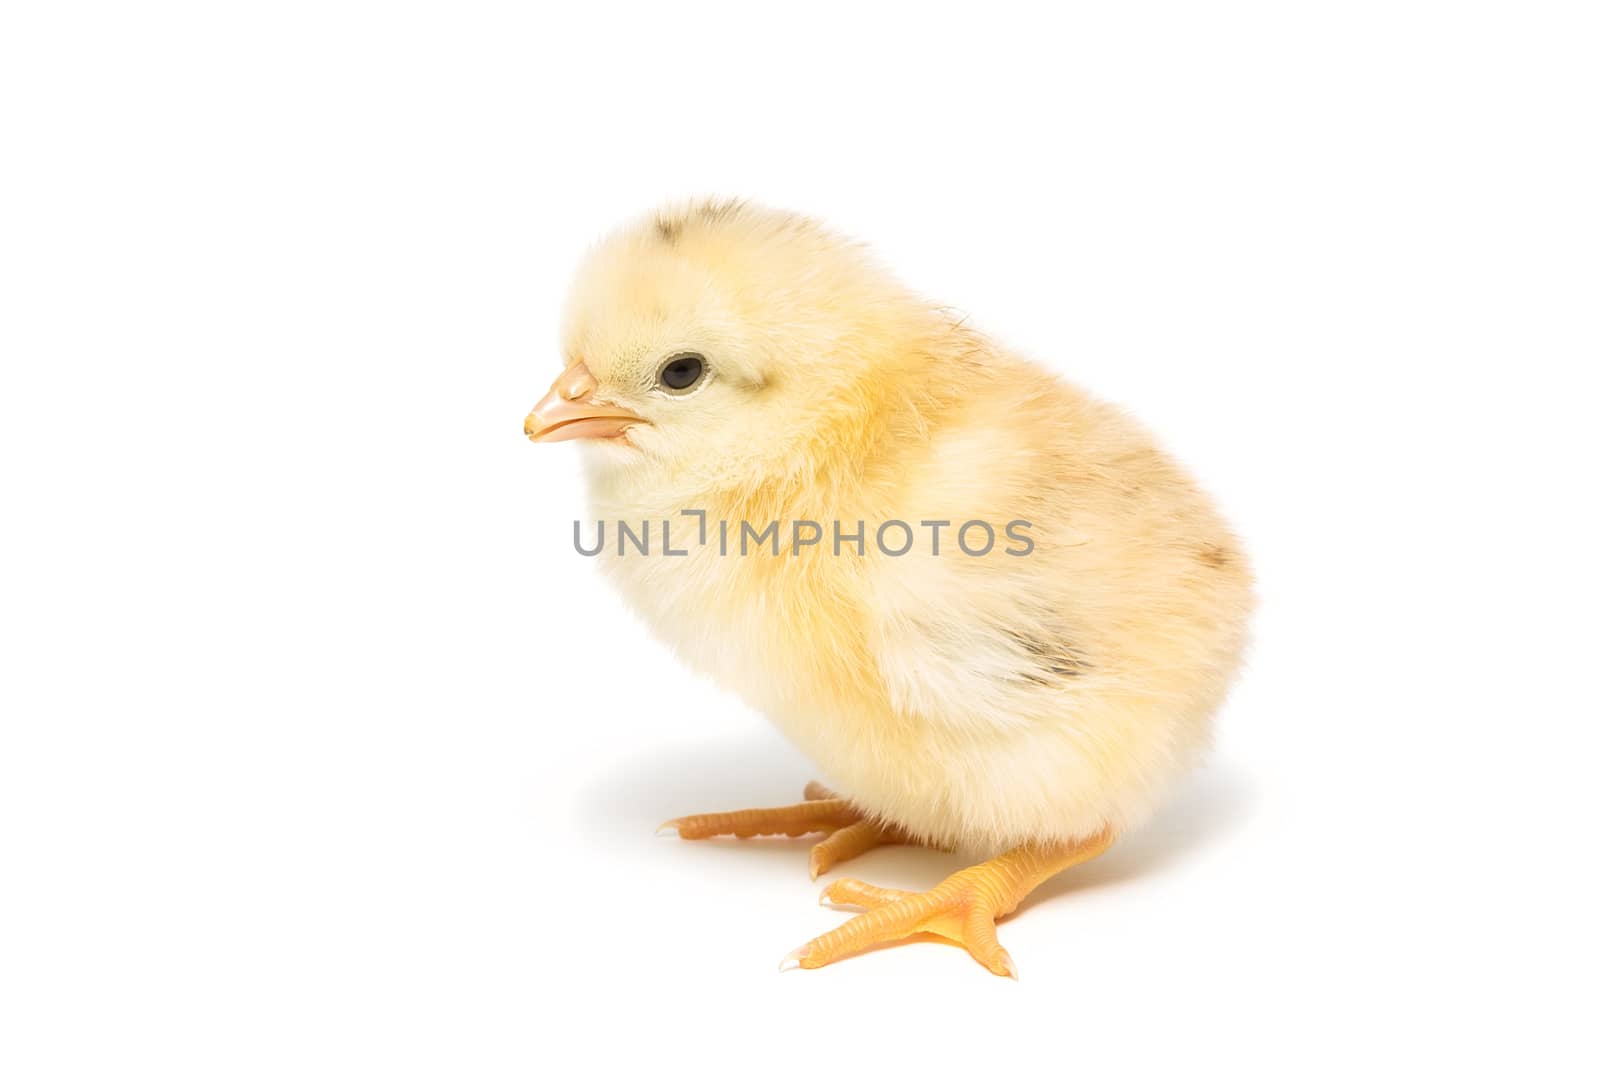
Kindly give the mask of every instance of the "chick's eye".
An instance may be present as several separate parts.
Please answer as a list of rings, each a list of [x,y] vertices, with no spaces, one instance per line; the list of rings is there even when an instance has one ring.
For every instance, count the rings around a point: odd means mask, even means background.
[[[704,361],[700,356],[693,354],[680,354],[667,362],[661,369],[659,377],[662,386],[670,392],[679,393],[686,392],[698,383],[704,374]]]

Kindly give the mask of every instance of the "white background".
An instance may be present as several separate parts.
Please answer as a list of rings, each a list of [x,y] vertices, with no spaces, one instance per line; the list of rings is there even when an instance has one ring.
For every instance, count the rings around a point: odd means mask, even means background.
[[[1597,35],[1591,5],[1420,3],[888,7],[803,5],[159,4],[17,4],[0,16],[0,328],[3,332],[3,736],[0,742],[0,1059],[9,1064],[515,1064],[613,1053],[708,1062],[943,1061],[958,1051],[1033,1062],[1417,1062],[1435,1055],[1595,1062],[1596,564]],[[557,314],[567,275],[591,239],[664,198],[730,193],[812,213],[870,241],[905,278],[1005,341],[1141,415],[1210,488],[1254,550],[1263,597],[1251,667],[1226,708],[1217,753],[1148,829],[1050,887],[1000,930],[1023,979],[1007,983],[938,943],[892,947],[815,972],[776,972],[783,953],[844,918],[816,906],[802,842],[687,843],[651,834],[660,820],[694,811],[791,801],[812,771],[759,718],[658,649],[569,542],[582,503],[576,448],[527,444],[520,421],[556,369]],[[956,860],[894,848],[842,870],[890,886],[927,887]]]

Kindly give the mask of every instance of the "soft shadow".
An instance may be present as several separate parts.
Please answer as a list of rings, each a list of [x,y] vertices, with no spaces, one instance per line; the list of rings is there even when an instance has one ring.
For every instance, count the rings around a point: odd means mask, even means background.
[[[1177,863],[1187,855],[1198,852],[1244,820],[1255,805],[1255,786],[1241,770],[1222,763],[1199,768],[1178,785],[1149,823],[1118,841],[1103,856],[1052,879],[1027,899],[1026,906],[1040,904],[1062,894],[1085,891],[1147,876]]]
[[[574,817],[588,834],[635,841],[645,839],[664,821],[682,815],[796,803],[807,780],[826,779],[777,734],[751,734],[734,740],[662,751],[621,766],[586,786],[575,800]],[[1108,886],[1152,874],[1199,850],[1244,819],[1254,805],[1254,787],[1239,770],[1220,763],[1199,769],[1179,785],[1149,824],[1119,841],[1102,857],[1050,880],[1027,900],[1028,907],[1066,893]],[[837,868],[830,875],[848,874],[877,884],[906,889],[928,888],[957,869],[986,857],[953,855],[915,847],[881,848]],[[720,839],[693,842],[697,849],[725,850],[799,865],[804,871],[804,856],[818,837]]]
[[[749,808],[782,806],[800,802],[805,784],[821,775],[777,734],[750,734],[736,739],[654,751],[649,756],[619,764],[581,789],[572,811],[576,821],[589,838],[608,838],[620,848],[644,845],[663,822],[682,816]],[[799,837],[713,838],[691,842],[694,855],[722,853],[741,862],[774,862],[806,872],[806,854],[819,836]]]
[[[664,821],[678,816],[743,808],[788,805],[799,801],[805,783],[820,776],[799,754],[776,735],[752,734],[729,741],[659,750],[643,758],[617,766],[600,779],[589,782],[576,799],[575,816],[587,831],[623,836],[648,835]]]
[[[652,752],[649,756],[620,764],[584,787],[575,800],[572,816],[589,838],[608,838],[622,848],[647,841],[662,822],[678,816],[755,807],[782,806],[798,802],[807,781],[827,779],[777,733],[753,733],[734,739]],[[975,859],[908,846],[881,848],[839,866],[819,880],[819,884],[846,874],[887,886],[910,889],[928,888]],[[711,852],[742,862],[779,864],[805,875],[807,854],[820,835],[795,838],[716,838],[691,842],[696,854]]]

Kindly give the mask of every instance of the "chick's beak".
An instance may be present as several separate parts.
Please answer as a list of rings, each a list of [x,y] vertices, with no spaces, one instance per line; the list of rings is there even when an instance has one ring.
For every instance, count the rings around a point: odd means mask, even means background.
[[[525,420],[525,433],[531,441],[544,442],[583,438],[619,438],[630,425],[646,421],[638,415],[620,406],[595,401],[594,396],[598,383],[584,363],[580,362],[569,367],[558,377],[548,393],[537,403]]]

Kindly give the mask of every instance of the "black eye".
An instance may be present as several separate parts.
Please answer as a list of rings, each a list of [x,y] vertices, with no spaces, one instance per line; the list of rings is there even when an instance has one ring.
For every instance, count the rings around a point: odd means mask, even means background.
[[[704,361],[700,356],[690,353],[676,355],[662,367],[659,377],[662,386],[670,392],[680,393],[688,391],[700,381],[704,372]]]

